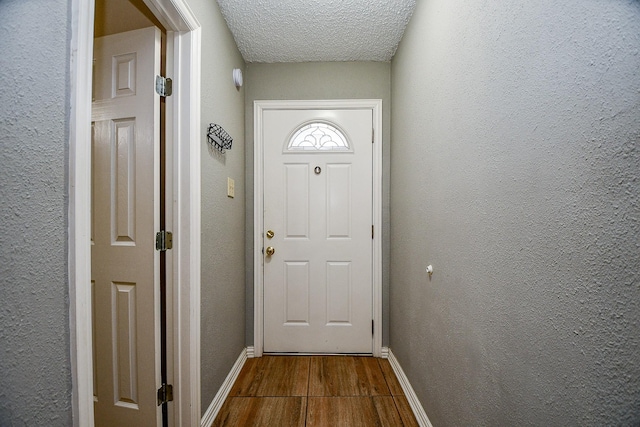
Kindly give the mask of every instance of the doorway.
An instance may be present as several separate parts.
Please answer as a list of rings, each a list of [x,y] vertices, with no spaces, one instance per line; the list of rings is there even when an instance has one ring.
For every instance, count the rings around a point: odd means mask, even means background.
[[[255,181],[254,266],[254,354],[259,357],[263,353],[339,353],[372,354],[379,358],[381,351],[381,319],[381,100],[335,100],[331,101],[256,101],[254,105],[255,137],[254,177]]]
[[[167,74],[174,80],[174,92],[181,95],[167,100],[167,191],[171,194],[169,202],[178,207],[178,211],[167,220],[167,227],[182,232],[174,236],[172,259],[176,262],[169,273],[173,279],[172,317],[168,321],[176,332],[174,344],[170,350],[168,368],[174,370],[174,414],[169,424],[197,426],[200,419],[199,347],[198,334],[200,306],[199,295],[200,249],[200,184],[199,85],[200,25],[183,0],[145,0],[154,15],[167,30]],[[71,5],[72,23],[71,56],[71,106],[69,160],[69,235],[70,315],[74,422],[78,425],[94,426],[91,297],[90,285],[91,275],[90,237],[91,233],[91,151],[88,143],[91,139],[91,101],[94,16],[95,1],[73,0]]]

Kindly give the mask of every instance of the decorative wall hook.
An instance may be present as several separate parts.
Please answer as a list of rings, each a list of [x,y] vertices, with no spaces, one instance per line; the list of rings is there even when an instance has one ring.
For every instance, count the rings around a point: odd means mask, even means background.
[[[208,128],[207,134],[207,138],[209,145],[224,155],[226,149],[231,149],[233,140],[229,134],[219,125],[211,123]]]

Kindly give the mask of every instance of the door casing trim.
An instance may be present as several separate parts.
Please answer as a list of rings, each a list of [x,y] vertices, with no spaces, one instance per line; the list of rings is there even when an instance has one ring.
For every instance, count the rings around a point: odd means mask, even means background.
[[[200,25],[184,0],[143,0],[167,30],[167,76],[172,77],[174,84],[174,95],[167,100],[167,146],[172,148],[168,151],[167,195],[171,194],[167,201],[173,207],[173,215],[167,219],[174,231],[173,268],[168,282],[173,281],[173,328],[176,332],[173,338],[172,361],[175,397],[171,424],[178,426],[198,426],[200,422],[200,222],[200,129],[201,34]],[[69,150],[69,226],[68,257],[70,344],[73,426],[94,426],[93,389],[91,293],[89,284],[91,280],[90,230],[91,164],[91,112],[94,0],[72,0],[71,5]]]
[[[382,170],[382,99],[354,99],[350,100],[254,100],[254,259],[254,338],[253,353],[254,357],[261,357],[263,353],[264,339],[263,305],[264,301],[263,260],[262,250],[264,227],[263,156],[264,152],[263,127],[262,113],[267,110],[343,109],[371,109],[373,122],[373,224],[375,232],[373,239],[373,302],[373,317],[374,325],[372,353],[374,357],[381,357],[382,353]]]

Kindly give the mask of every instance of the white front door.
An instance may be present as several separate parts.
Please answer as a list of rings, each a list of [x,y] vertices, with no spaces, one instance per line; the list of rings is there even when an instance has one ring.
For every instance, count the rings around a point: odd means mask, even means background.
[[[262,118],[264,145],[264,305],[264,352],[345,353],[373,353],[372,329],[373,308],[372,245],[373,204],[372,197],[372,109],[302,109],[264,110]]]
[[[159,98],[154,89],[154,80],[160,65],[160,32],[154,27],[95,39],[94,47],[94,101],[92,107],[93,144],[92,223],[92,261],[95,424],[99,426],[156,426],[162,424],[160,408],[157,404],[156,390],[160,387],[159,256],[154,246],[159,223]]]

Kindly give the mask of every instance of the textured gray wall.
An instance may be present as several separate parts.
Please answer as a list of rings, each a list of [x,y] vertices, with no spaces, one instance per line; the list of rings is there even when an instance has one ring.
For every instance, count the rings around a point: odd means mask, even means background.
[[[0,426],[67,426],[71,424],[71,384],[69,342],[67,253],[67,207],[68,84],[70,27],[67,2],[52,2],[44,0],[0,0],[0,81],[3,85],[0,95],[0,220],[2,227],[0,242]]]
[[[220,13],[216,2],[209,0],[189,0],[189,5],[202,26],[202,86],[201,109],[202,143],[202,254],[201,307],[201,409],[204,414],[244,347],[245,320],[244,223],[245,212],[244,199],[244,178],[245,156],[244,129],[244,89],[236,90],[232,78],[232,69],[244,67],[244,62]],[[233,137],[233,145],[224,158],[211,154],[206,143],[206,131],[209,123],[218,123]],[[235,180],[235,199],[227,198],[227,176]]]
[[[316,62],[312,63],[293,63],[271,64],[252,63],[247,64],[246,81],[246,103],[245,107],[247,148],[246,157],[246,180],[247,184],[246,199],[246,249],[246,293],[247,297],[246,312],[246,345],[253,345],[254,323],[253,288],[253,226],[254,222],[253,213],[253,134],[253,109],[255,100],[314,99],[383,99],[383,111],[383,219],[383,345],[388,345],[389,327],[388,279],[389,275],[389,184],[390,98],[390,64],[379,62],[345,62],[337,63]]]
[[[435,426],[488,425],[561,425],[565,426],[640,425],[640,130],[640,2],[584,0],[522,2],[433,0],[419,3],[392,64],[391,291],[391,347]],[[435,271],[430,280],[424,271],[432,263]]]

